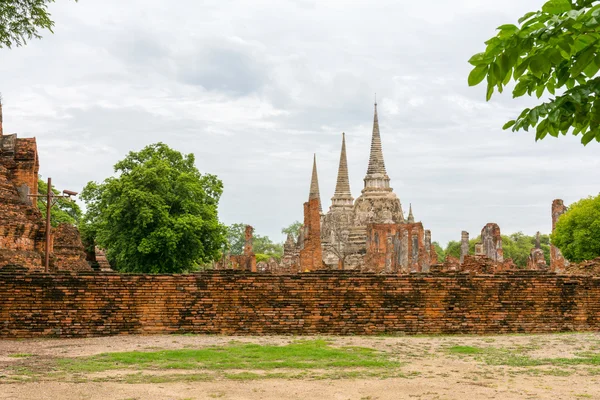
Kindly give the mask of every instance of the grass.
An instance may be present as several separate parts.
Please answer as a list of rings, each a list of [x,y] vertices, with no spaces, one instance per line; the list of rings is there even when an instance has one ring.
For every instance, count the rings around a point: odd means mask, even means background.
[[[17,358],[26,358],[34,356],[33,354],[27,353],[15,353],[13,354],[9,354],[8,357]]]
[[[588,352],[575,354],[577,357],[569,358],[533,358],[525,354],[524,349],[516,350],[512,350],[490,347],[483,348],[471,346],[452,346],[446,349],[451,354],[474,356],[477,359],[484,362],[489,365],[504,365],[514,367],[527,367],[548,365],[557,366],[588,365],[600,365],[600,354]]]
[[[129,352],[107,353],[94,356],[58,360],[59,367],[70,372],[96,372],[114,369],[166,369],[222,371],[227,370],[320,369],[343,368],[390,368],[399,367],[403,364],[392,359],[385,353],[363,347],[333,347],[324,340],[309,340],[292,343],[284,346],[248,344],[232,344],[225,346],[196,349],[167,350],[144,352],[137,351]]]

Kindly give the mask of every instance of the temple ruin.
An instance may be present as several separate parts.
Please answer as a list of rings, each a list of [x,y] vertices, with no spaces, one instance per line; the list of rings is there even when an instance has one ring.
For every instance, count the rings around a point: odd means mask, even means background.
[[[35,138],[18,138],[16,134],[4,135],[2,123],[2,106],[0,103],[0,270],[9,269],[43,270],[43,256],[46,250],[45,236],[46,224],[35,202],[29,195],[38,193],[38,182],[39,160]],[[66,225],[61,225],[53,230],[50,240],[50,270],[90,271],[79,234],[76,228]]]
[[[390,179],[386,172],[377,112],[377,104],[375,104],[370,154],[367,170],[361,195],[355,200],[352,195],[349,182],[345,134],[343,133],[336,186],[329,210],[323,214],[319,190],[316,157],[314,160],[308,202],[304,204],[304,227],[295,249],[289,243],[285,249],[284,259],[291,260],[295,252],[299,252],[299,270],[308,271],[323,269],[346,269],[386,273],[427,272],[431,264],[437,262],[437,255],[431,243],[431,232],[424,229],[422,222],[416,222],[411,207],[406,219],[400,201],[390,186]]]

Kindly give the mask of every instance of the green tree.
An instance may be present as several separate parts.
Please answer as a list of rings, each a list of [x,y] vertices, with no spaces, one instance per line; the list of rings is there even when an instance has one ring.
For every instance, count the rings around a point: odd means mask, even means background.
[[[218,202],[222,193],[222,183],[216,176],[208,174],[201,175],[194,165],[194,156],[190,154],[184,156],[161,142],[146,147],[138,152],[131,152],[113,167],[118,176],[108,178],[102,183],[89,182],[81,194],[87,208],[84,218],[84,237],[88,240],[92,239],[107,251],[107,256],[119,271],[145,273],[175,273],[193,269],[198,265],[218,258],[225,241],[225,227],[219,223],[217,213]]]
[[[517,232],[509,235],[502,235],[502,243],[504,260],[505,259],[511,258],[516,265],[521,268],[525,268],[532,249],[535,245],[536,238],[533,236],[526,235],[521,232]],[[550,235],[540,235],[540,239],[541,249],[543,250],[547,265],[550,263],[550,249],[549,245],[550,239]]]
[[[525,130],[536,127],[536,141],[550,135],[556,137],[560,134],[582,135],[581,142],[585,145],[594,139],[600,142],[600,104],[598,100],[600,89],[600,77],[596,76],[600,67],[600,2],[595,0],[550,0],[545,3],[540,11],[527,13],[517,21],[520,26],[508,24],[498,27],[498,34],[485,42],[487,46],[484,52],[476,54],[468,61],[475,67],[468,76],[468,85],[473,86],[487,80],[487,101],[497,89],[500,93],[512,81],[516,82],[513,91],[513,98],[534,94],[539,98],[547,91],[553,98],[534,107],[524,109],[517,118],[506,123],[502,129]]]
[[[461,243],[457,241],[449,241],[444,252],[445,256],[450,255],[460,260],[461,248]],[[477,237],[469,241],[469,254],[474,254],[475,244],[480,241]]]
[[[82,212],[80,207],[75,201],[61,197],[58,197],[54,205],[51,210],[51,226],[55,227],[62,223],[66,223],[77,226],[82,216]],[[45,199],[37,197],[37,205],[44,219],[46,218],[46,208]],[[46,182],[38,178],[38,194],[44,195],[47,194],[47,182]],[[53,185],[52,192],[56,195],[60,195],[60,193]]]
[[[257,261],[262,260],[266,257],[267,261],[270,256],[279,259],[283,256],[283,245],[279,243],[274,243],[268,236],[264,236],[254,233],[253,236],[253,250],[257,257]],[[235,223],[227,227],[227,241],[229,250],[231,254],[236,255],[242,254],[245,243],[245,228],[248,224],[240,223]]]
[[[438,262],[443,262],[445,259],[445,252],[443,248],[441,247],[437,241],[435,241],[432,243],[436,251]]]
[[[246,224],[240,223],[236,223],[226,227],[226,239],[229,253],[235,255],[239,255],[243,253],[245,242],[245,230]]]
[[[0,48],[5,47],[11,48],[13,45],[20,46],[25,44],[28,40],[41,38],[39,31],[46,29],[52,32],[54,23],[48,10],[48,5],[55,0],[2,0],[0,3]]]
[[[555,230],[551,236],[551,240],[554,245],[559,248],[566,259],[573,262],[579,262],[596,258],[600,256],[600,194],[599,196],[582,199],[570,206],[567,211],[558,220],[556,224]]]
[[[282,228],[281,232],[285,235],[291,234],[294,240],[295,241],[299,240],[298,239],[299,234],[303,224],[298,221],[296,221],[286,227]]]

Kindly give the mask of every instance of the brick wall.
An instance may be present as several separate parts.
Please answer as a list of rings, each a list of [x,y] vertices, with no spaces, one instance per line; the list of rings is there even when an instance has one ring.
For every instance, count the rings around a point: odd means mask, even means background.
[[[588,276],[563,276],[545,272],[520,272],[491,275],[447,274],[415,274],[408,276],[388,276],[342,272],[312,273],[284,276],[222,271],[191,275],[133,275],[76,273],[52,275],[40,274],[0,273],[0,337],[82,336],[187,332],[223,334],[353,334],[402,333],[413,334],[465,333],[469,334],[600,330],[600,278]]]

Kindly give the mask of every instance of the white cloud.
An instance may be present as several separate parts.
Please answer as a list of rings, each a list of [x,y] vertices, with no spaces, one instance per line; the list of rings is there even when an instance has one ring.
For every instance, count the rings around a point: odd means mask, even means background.
[[[458,239],[463,228],[475,236],[487,222],[498,222],[505,233],[521,229],[528,233],[550,230],[550,201],[561,196],[568,203],[599,191],[594,184],[600,177],[594,142],[585,149],[576,137],[550,138],[536,144],[531,133],[504,132],[499,128],[533,100],[513,100],[508,92],[485,103],[484,87],[467,88],[466,80],[470,67],[465,60],[480,50],[498,25],[513,21],[528,11],[540,8],[542,1],[507,0],[501,3],[477,0],[415,2],[391,0],[324,1],[178,1],[176,6],[159,0],[104,0],[100,2],[57,2],[51,9],[56,22],[55,34],[12,50],[1,49],[5,130],[38,137],[42,175],[52,176],[57,185],[77,190],[90,180],[101,180],[112,173],[112,165],[128,152],[160,140],[181,151],[195,153],[199,170],[217,174],[226,184],[219,212],[225,223],[242,222],[253,224],[259,233],[281,239],[280,228],[302,217],[302,204],[307,198],[313,152],[317,152],[322,198],[326,210],[334,190],[341,132],[346,131],[353,196],[359,196],[369,152],[373,96],[377,92],[386,165],[394,187],[406,208],[411,202],[416,215],[440,242]]]

